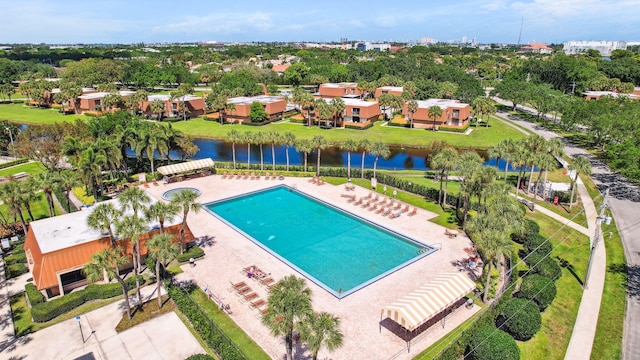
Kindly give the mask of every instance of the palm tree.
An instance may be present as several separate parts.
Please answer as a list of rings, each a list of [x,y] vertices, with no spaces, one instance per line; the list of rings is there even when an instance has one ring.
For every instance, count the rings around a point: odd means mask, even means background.
[[[412,100],[414,99],[407,101],[407,111],[409,115],[410,123],[410,128],[413,128],[413,117],[415,113],[418,109],[419,105],[416,100]]]
[[[236,169],[236,156],[235,145],[236,143],[241,141],[242,135],[242,134],[235,129],[233,129],[228,132],[226,137],[228,141],[232,143],[232,152],[233,164],[233,168]]]
[[[569,169],[575,171],[575,176],[571,180],[571,193],[569,205],[569,210],[571,211],[575,190],[576,184],[580,174],[585,174],[590,175],[592,169],[591,162],[584,156],[576,156],[573,160],[572,164],[570,164]]]
[[[540,184],[540,179],[543,171],[545,175],[545,181],[543,185],[543,190],[546,186],[546,180],[548,171],[555,168],[557,163],[556,159],[552,155],[548,153],[542,153],[537,156],[536,162],[539,169],[539,173],[536,181],[536,185],[534,190],[534,194],[532,208],[531,210],[534,211],[535,207],[535,202],[537,197],[538,191]]]
[[[26,180],[18,182],[19,190],[19,199],[22,205],[27,212],[29,216],[31,221],[34,221],[35,219],[31,209],[31,202],[38,202],[42,199],[40,197],[39,190],[36,186],[35,179],[33,178],[29,178]]]
[[[298,87],[294,90],[293,95],[293,102],[300,105],[301,110],[307,110],[307,125],[311,128],[311,110],[314,106],[314,99],[312,94],[303,89]]]
[[[328,119],[332,118],[333,114],[332,108],[330,104],[325,101],[326,100],[321,98],[315,100],[315,105],[314,105],[317,115],[318,127],[321,127],[322,121],[325,120],[325,126]]]
[[[488,156],[496,159],[496,167],[498,170],[500,159],[505,159],[506,163],[505,164],[505,182],[507,177],[508,166],[509,160],[511,156],[511,150],[513,147],[513,140],[509,139],[504,139],[499,142],[493,147],[489,149]]]
[[[340,319],[327,312],[309,314],[299,325],[300,336],[301,340],[307,344],[308,348],[312,354],[312,359],[317,360],[319,350],[324,344],[330,352],[342,346],[344,336],[339,329]]]
[[[114,279],[115,278],[121,286],[123,292],[124,300],[128,318],[131,319],[131,310],[129,302],[127,285],[118,273],[118,267],[127,263],[128,263],[128,258],[122,254],[122,250],[119,248],[114,249],[108,248],[96,253],[91,256],[91,262],[84,267],[83,271],[90,282],[98,281],[104,279],[105,275],[108,280]]]
[[[305,139],[301,139],[296,141],[296,148],[300,151],[304,153],[304,170],[306,173],[307,169],[307,165],[308,155],[314,148],[310,141],[310,140]]]
[[[188,213],[192,211],[197,214],[201,209],[201,205],[196,200],[198,195],[194,192],[190,190],[183,190],[175,194],[171,202],[176,205],[181,209],[183,214],[182,223],[180,231],[179,243],[180,245],[180,253],[182,254],[184,251],[184,242],[185,230],[187,219]]]
[[[365,138],[361,140],[358,144],[358,148],[363,151],[362,152],[362,157],[361,174],[361,178],[364,179],[364,172],[365,160],[366,152],[368,152],[371,146],[371,145],[370,141]]]
[[[162,121],[162,116],[165,110],[165,102],[161,100],[157,99],[151,101],[149,105],[151,113],[157,114],[158,121]]]
[[[10,177],[9,182],[4,185],[0,188],[0,195],[3,203],[10,207],[10,211],[13,216],[18,216],[20,219],[22,227],[24,234],[27,234],[27,230],[26,223],[24,217],[22,213],[22,198],[23,192],[20,185],[20,182]]]
[[[351,163],[350,158],[351,152],[358,150],[358,143],[354,140],[352,138],[348,138],[340,145],[340,149],[344,151],[347,151],[347,155],[348,179],[351,179]]]
[[[524,166],[527,162],[531,155],[530,151],[520,142],[515,145],[514,151],[512,155],[512,163],[518,167],[518,176],[516,186],[516,198],[518,198],[518,194],[520,186],[522,175],[524,171]]]
[[[471,195],[474,190],[474,186],[473,177],[482,169],[482,160],[478,154],[474,152],[466,152],[461,154],[458,162],[459,172],[463,179],[461,187],[461,193],[462,193],[464,202],[463,217],[462,223],[464,228],[467,218]]]
[[[336,97],[331,100],[331,109],[333,114],[334,122],[334,128],[336,127],[338,120],[342,119],[343,114],[346,107],[344,100],[342,98]]]
[[[294,146],[296,142],[296,137],[293,133],[289,132],[285,132],[283,136],[282,141],[286,146],[286,170],[289,171],[289,165],[290,161],[289,156],[289,148],[290,146]]]
[[[262,318],[262,323],[268,327],[274,336],[285,336],[286,355],[288,360],[292,360],[293,340],[293,331],[298,327],[298,323],[304,319],[312,313],[311,298],[311,290],[307,287],[304,279],[290,275],[285,277],[274,286],[269,293],[268,302],[268,311]]]
[[[120,194],[119,198],[121,206],[121,210],[124,214],[130,207],[135,217],[141,218],[146,210],[146,205],[150,203],[151,200],[144,190],[137,187],[129,187]],[[140,271],[142,265],[140,259],[141,256],[139,244],[135,243],[136,247],[134,252],[137,257],[137,262],[138,266],[137,270]]]
[[[275,145],[280,143],[282,140],[282,138],[278,132],[274,130],[272,130],[266,133],[266,139],[271,143],[272,161],[272,170],[275,170]]]
[[[254,134],[250,132],[246,131],[248,132],[244,132],[241,136],[240,141],[245,142],[247,145],[247,169],[250,169],[251,149],[250,151],[251,144],[254,140]]]
[[[167,140],[162,130],[160,130],[156,125],[149,125],[141,128],[138,137],[135,147],[136,155],[140,158],[143,151],[146,152],[147,157],[150,161],[151,167],[151,173],[155,173],[154,160],[154,154],[157,149],[161,157],[168,151],[166,140]]]
[[[439,198],[439,202],[443,210],[447,203],[446,200],[448,185],[448,179],[450,171],[456,167],[458,163],[458,154],[453,148],[447,147],[438,152],[431,160],[431,166],[435,169],[441,169],[440,181]],[[444,180],[444,193],[443,190],[443,178]]]
[[[165,221],[172,221],[179,212],[180,210],[176,204],[172,203],[167,203],[159,201],[147,207],[145,213],[145,217],[149,222],[158,221],[160,227],[159,230],[160,234],[164,234],[164,225]]]
[[[260,170],[264,170],[263,146],[263,144],[267,141],[266,137],[266,133],[262,132],[255,132],[257,133],[253,133],[253,141],[259,145],[260,153]]]
[[[40,188],[45,194],[47,201],[47,206],[49,214],[49,218],[55,216],[54,196],[53,194],[59,187],[58,179],[57,174],[50,171],[46,170],[35,177],[36,186]]]
[[[177,140],[182,134],[182,132],[173,128],[171,122],[165,127],[159,127],[162,132],[162,138],[164,138],[166,145],[163,150],[165,150],[166,154],[167,164],[170,164],[171,159],[170,158],[170,151],[176,149]]]
[[[320,164],[321,150],[322,150],[327,147],[327,142],[325,138],[323,136],[319,135],[315,135],[311,140],[311,144],[317,151],[317,162],[316,175],[320,177]]]
[[[117,246],[116,241],[112,227],[112,224],[116,223],[122,214],[122,212],[115,207],[112,203],[99,203],[93,210],[87,219],[87,224],[92,228],[101,231],[107,231],[111,242],[112,248],[116,248]]]
[[[432,118],[434,122],[433,125],[433,131],[436,131],[436,120],[440,118],[442,115],[442,110],[439,106],[435,105],[437,106],[432,106],[428,109],[430,117]]]
[[[541,136],[537,134],[534,134],[524,139],[523,140],[523,144],[527,147],[531,154],[531,155],[528,159],[527,164],[531,166],[527,190],[529,192],[532,182],[534,169],[537,164],[536,162],[539,154],[547,152],[547,141]]]
[[[77,172],[69,170],[63,170],[58,174],[58,178],[60,185],[65,191],[66,202],[67,208],[67,212],[70,213],[71,211],[71,205],[70,194],[73,188],[81,184],[80,179]]]
[[[485,99],[488,99],[486,98],[481,96],[477,96],[473,101],[472,104],[472,108],[476,116],[476,129],[478,126],[478,122],[479,124],[478,117],[478,115],[481,120],[483,119],[483,115],[486,114],[487,110],[488,110],[486,104]]]
[[[91,188],[95,202],[99,202],[97,189],[102,183],[102,167],[106,165],[107,161],[106,156],[102,151],[95,151],[91,148],[90,148],[83,151],[80,159],[78,165],[82,180],[86,186]]]
[[[147,225],[142,218],[134,214],[125,216],[116,224],[116,233],[120,235],[122,239],[129,239],[131,243],[133,267],[136,280],[136,290],[138,298],[138,306],[142,306],[142,299],[140,289],[140,285],[138,277],[141,271],[140,256],[140,236],[147,231]]]
[[[375,156],[373,171],[373,178],[376,178],[376,170],[377,162],[379,159],[379,157],[388,158],[390,154],[390,152],[388,146],[384,143],[380,141],[377,141],[372,144],[370,149],[370,153]]]
[[[167,263],[175,259],[179,251],[178,245],[171,243],[173,236],[168,233],[153,235],[147,244],[150,259],[155,260],[155,268],[157,288],[158,309],[162,307],[161,293],[160,268],[161,263],[165,267]]]

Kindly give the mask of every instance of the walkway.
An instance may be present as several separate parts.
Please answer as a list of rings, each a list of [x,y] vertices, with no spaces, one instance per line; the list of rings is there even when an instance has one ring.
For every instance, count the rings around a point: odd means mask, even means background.
[[[600,244],[595,250],[590,276],[588,289],[584,290],[573,330],[571,339],[565,354],[565,359],[590,359],[591,351],[596,330],[604,285],[606,270],[606,250],[604,244]],[[583,203],[588,226],[588,232],[581,231],[590,237],[593,242],[596,226],[597,210],[583,183],[578,180],[578,193]],[[560,136],[533,123],[513,117],[507,120],[507,114],[500,112],[496,115],[507,121],[513,122],[521,127],[543,136],[546,140]],[[565,143],[565,154],[574,157],[578,154],[588,156],[593,163],[593,157],[583,150],[563,139]],[[494,98],[497,102],[507,105],[511,103],[498,98]],[[535,109],[521,107],[526,111],[535,113]],[[538,208],[541,212],[546,213],[539,206]],[[627,320],[625,328],[630,324]],[[594,165],[594,174],[597,169]],[[552,217],[554,215],[546,214]]]

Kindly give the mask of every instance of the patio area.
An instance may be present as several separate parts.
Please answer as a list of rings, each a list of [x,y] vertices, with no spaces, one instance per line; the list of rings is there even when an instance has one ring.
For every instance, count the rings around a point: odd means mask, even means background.
[[[264,179],[224,178],[219,174],[170,184],[159,184],[145,189],[159,200],[165,191],[179,187],[194,187],[202,192],[198,200],[202,204],[281,184],[286,184],[347,211],[439,249],[434,253],[415,262],[340,300],[310,281],[306,281],[313,293],[312,299],[314,310],[331,312],[341,319],[341,329],[345,336],[344,345],[339,349],[331,353],[324,349],[320,351],[320,357],[340,359],[355,358],[367,358],[386,359],[398,355],[397,359],[409,359],[463,322],[480,309],[476,305],[469,309],[463,307],[447,317],[444,328],[440,321],[427,328],[427,334],[411,344],[411,352],[407,353],[405,340],[393,333],[397,328],[388,325],[389,319],[381,323],[381,309],[445,272],[461,272],[473,279],[481,272],[481,264],[471,268],[466,261],[469,256],[464,250],[472,245],[469,239],[462,234],[455,237],[447,236],[444,228],[427,220],[437,215],[419,208],[415,216],[402,215],[392,219],[352,204],[342,194],[354,195],[359,198],[368,195],[370,190],[358,187],[353,191],[345,191],[345,187],[328,184],[318,185],[305,178]],[[203,209],[198,214],[190,213],[188,217],[189,226],[200,244],[206,252],[206,256],[192,267],[188,264],[183,266],[184,273],[178,276],[179,281],[191,279],[230,306],[231,318],[273,358],[282,358],[284,354],[284,344],[282,339],[273,337],[265,326],[261,325],[259,312],[233,291],[228,291],[232,283],[244,281],[257,293],[260,299],[268,300],[268,288],[257,281],[247,278],[244,268],[255,264],[276,281],[288,275],[302,276],[291,268]],[[303,347],[293,351],[304,351]]]

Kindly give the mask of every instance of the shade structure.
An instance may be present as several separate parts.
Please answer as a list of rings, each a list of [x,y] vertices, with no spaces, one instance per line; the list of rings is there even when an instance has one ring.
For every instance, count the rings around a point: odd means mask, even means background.
[[[430,282],[424,285],[387,306],[382,309],[382,318],[390,318],[401,326],[410,331],[414,330],[442,311],[450,306],[475,289],[475,283],[462,273],[443,273]]]
[[[164,175],[171,175],[183,173],[197,170],[207,168],[213,168],[215,164],[211,158],[207,158],[198,160],[185,162],[169,165],[158,167],[157,170],[160,173]]]

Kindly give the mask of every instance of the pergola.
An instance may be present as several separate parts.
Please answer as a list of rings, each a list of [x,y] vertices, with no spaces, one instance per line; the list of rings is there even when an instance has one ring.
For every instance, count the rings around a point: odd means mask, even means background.
[[[215,166],[214,162],[211,158],[207,158],[198,160],[190,161],[169,165],[158,167],[157,171],[163,175],[168,176],[190,172],[202,169],[211,168]]]

